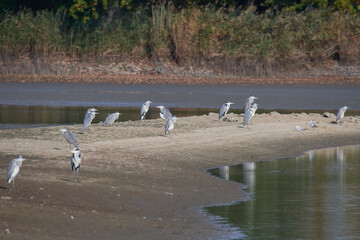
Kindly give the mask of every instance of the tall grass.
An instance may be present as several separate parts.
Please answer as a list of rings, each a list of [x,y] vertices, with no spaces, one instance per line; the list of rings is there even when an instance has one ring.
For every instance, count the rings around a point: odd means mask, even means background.
[[[326,10],[307,10],[299,13],[286,11],[275,13],[270,11],[262,14],[256,14],[253,6],[243,10],[233,9],[216,9],[209,7],[184,9],[178,10],[171,6],[157,5],[147,10],[140,10],[136,12],[121,11],[111,19],[104,17],[89,25],[84,25],[80,23],[73,23],[61,13],[54,13],[43,11],[35,13],[25,11],[4,15],[0,22],[0,57],[3,62],[11,56],[16,59],[23,57],[33,58],[37,56],[46,57],[62,56],[75,57],[83,57],[96,60],[108,56],[116,56],[120,58],[146,58],[152,61],[173,61],[182,66],[209,66],[216,70],[237,74],[265,75],[280,71],[294,70],[337,60],[344,64],[358,64],[360,59],[360,16]]]

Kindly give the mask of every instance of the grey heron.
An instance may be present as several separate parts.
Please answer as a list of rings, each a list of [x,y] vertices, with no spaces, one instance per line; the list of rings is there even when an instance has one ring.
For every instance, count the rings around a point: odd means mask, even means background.
[[[81,163],[82,159],[81,157],[80,150],[77,148],[75,148],[71,151],[73,154],[71,158],[71,167],[74,174],[77,174],[79,170]]]
[[[144,102],[141,108],[140,116],[140,120],[142,120],[146,117],[145,116],[149,109],[151,101],[147,100],[146,102],[145,100],[145,104]]]
[[[311,120],[310,120],[309,124],[311,128],[313,128],[317,127],[316,123]]]
[[[62,134],[68,142],[70,144],[70,148],[71,150],[71,145],[74,145],[74,147],[78,148],[78,146],[77,141],[75,137],[71,132],[64,128],[63,128],[59,130],[63,133]]]
[[[345,106],[341,108],[338,110],[337,116],[336,123],[339,123],[340,119],[343,118],[345,113],[349,107]]]
[[[165,127],[165,135],[167,135],[168,134],[170,130],[174,129],[174,125],[176,122],[176,116],[172,116],[171,118],[167,120]]]
[[[167,108],[162,105],[158,106],[155,106],[160,109],[160,117],[163,119],[167,120],[172,118],[172,114],[171,113]]]
[[[10,184],[12,180],[13,182],[13,187],[14,189],[15,179],[15,178],[19,172],[21,166],[23,161],[25,160],[20,154],[19,156],[11,161],[9,167],[8,166],[7,179],[7,184]]]
[[[221,107],[219,113],[219,119],[220,121],[221,117],[225,116],[227,113],[229,109],[231,104],[235,104],[232,102],[226,101]]]
[[[98,114],[96,111],[98,110],[94,108],[89,108],[91,109],[88,109],[85,115],[83,124],[82,131],[85,131],[90,125],[92,121],[95,117],[96,114]]]
[[[244,107],[244,113],[246,113],[246,112],[252,105],[255,99],[259,99],[259,98],[252,95],[250,97],[246,99]]]
[[[120,117],[118,116],[122,114],[118,112],[114,112],[116,113],[109,114],[106,118],[102,125],[104,126],[107,125],[111,125]]]
[[[245,112],[244,117],[243,126],[246,126],[250,121],[253,116],[254,116],[258,106],[256,103],[253,103],[251,107]]]

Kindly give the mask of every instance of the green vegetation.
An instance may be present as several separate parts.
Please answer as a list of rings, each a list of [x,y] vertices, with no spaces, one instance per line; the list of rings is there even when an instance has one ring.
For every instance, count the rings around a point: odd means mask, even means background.
[[[359,64],[360,42],[360,18],[357,12],[358,2],[349,0],[337,1],[318,0],[316,1],[304,0],[293,2],[277,0],[266,0],[257,6],[241,4],[237,1],[218,1],[206,6],[205,2],[177,1],[157,4],[151,2],[125,0],[119,1],[75,0],[71,5],[68,1],[58,5],[57,9],[6,11],[0,17],[0,60],[9,59],[18,59],[25,56],[31,59],[38,57],[54,57],[59,56],[88,58],[103,61],[108,56],[116,56],[121,58],[146,59],[153,61],[172,61],[182,66],[200,66],[206,64],[221,71],[250,74],[255,72],[265,74],[280,70],[291,70],[338,60],[347,64]]]

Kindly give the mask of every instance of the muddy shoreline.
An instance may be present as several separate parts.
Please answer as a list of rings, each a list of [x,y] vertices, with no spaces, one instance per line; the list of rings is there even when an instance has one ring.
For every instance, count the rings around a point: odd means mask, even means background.
[[[242,115],[229,113],[227,121],[218,121],[215,112],[203,116],[179,118],[170,137],[163,136],[165,122],[160,119],[117,123],[110,127],[103,127],[99,124],[93,125],[83,134],[79,134],[81,126],[76,124],[67,128],[76,135],[84,159],[80,172],[80,183],[71,175],[69,145],[61,135],[58,127],[0,130],[0,168],[3,173],[0,178],[0,234],[9,239],[21,239],[28,237],[39,239],[112,239],[118,237],[129,239],[227,239],[231,233],[227,228],[211,223],[211,217],[205,216],[200,212],[201,207],[218,204],[227,204],[247,197],[240,189],[242,185],[213,177],[206,173],[204,169],[250,161],[268,160],[281,157],[295,156],[312,149],[360,143],[360,117],[346,117],[341,125],[332,124],[333,119],[325,118],[318,114],[296,114],[282,115],[275,112],[268,114],[260,114],[255,116],[249,128],[241,127]],[[5,184],[7,167],[11,159],[20,153],[28,160],[23,164],[14,189]],[[308,123],[310,119],[318,123],[319,128],[309,129]],[[304,131],[294,130],[297,125],[304,127]]]
[[[249,77],[221,75],[210,76],[188,76],[160,74],[137,74],[133,75],[127,74],[85,74],[65,75],[31,75],[9,74],[4,74],[0,75],[0,82],[42,83],[104,83],[129,84],[161,84],[184,85],[241,85],[245,86],[258,85],[297,85],[301,86],[312,85],[323,85],[346,86],[360,86],[360,77],[357,75],[354,76],[350,74],[340,75],[333,75],[329,74],[319,75],[292,76],[256,77]]]

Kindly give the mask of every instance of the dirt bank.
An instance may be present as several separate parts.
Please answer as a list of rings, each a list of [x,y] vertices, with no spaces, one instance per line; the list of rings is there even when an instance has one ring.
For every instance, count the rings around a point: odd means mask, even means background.
[[[57,127],[5,130],[0,131],[0,215],[0,236],[5,239],[115,239],[220,239],[220,235],[226,239],[228,233],[226,229],[211,222],[209,217],[205,216],[200,212],[201,206],[226,203],[240,200],[246,196],[239,189],[242,185],[211,177],[204,170],[215,166],[235,164],[246,161],[267,160],[279,157],[298,155],[305,150],[324,147],[360,143],[360,117],[346,117],[342,124],[333,124],[334,118],[325,118],[318,114],[301,114],[281,115],[277,113],[255,115],[250,128],[243,128],[241,115],[228,114],[230,121],[218,121],[215,113],[204,116],[179,118],[170,137],[163,136],[165,122],[161,119],[118,123],[110,127],[93,125],[83,134],[78,134],[82,126],[78,125],[67,126],[77,138],[83,157],[83,163],[80,170],[80,183],[73,177],[70,167],[70,156],[69,145],[65,140]],[[6,173],[9,161],[19,153],[29,160],[24,162],[16,181],[15,190],[6,184]],[[308,123],[311,119],[318,123],[318,128],[309,129]],[[298,125],[307,129],[300,132],[294,128]]]
[[[238,85],[335,85],[356,86],[360,86],[360,77],[354,76],[319,75],[315,76],[291,77],[261,77],[253,78],[249,77],[223,76],[210,76],[206,77],[202,76],[188,76],[166,75],[126,75],[119,74],[115,75],[99,74],[82,74],[65,76],[47,75],[12,75],[0,75],[0,82],[37,82],[60,83],[107,83],[130,84],[164,84],[187,85]]]

